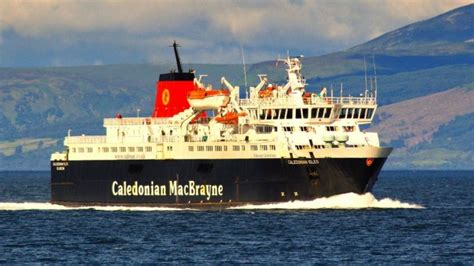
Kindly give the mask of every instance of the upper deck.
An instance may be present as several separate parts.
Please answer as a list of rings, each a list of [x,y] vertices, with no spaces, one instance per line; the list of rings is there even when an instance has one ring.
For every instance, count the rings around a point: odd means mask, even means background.
[[[376,98],[374,97],[320,97],[313,93],[308,97],[302,98],[301,104],[304,105],[316,106],[325,105],[334,105],[336,104],[341,105],[368,106],[372,106],[376,105]],[[284,105],[286,106],[295,105],[295,100],[291,98],[287,97],[269,97],[265,98],[255,99],[250,98],[246,99],[240,99],[239,101],[240,105],[249,107],[256,106],[267,106]]]
[[[250,118],[254,121],[266,124],[280,122],[285,123],[293,121],[294,123],[329,124],[337,120],[350,121],[354,121],[360,124],[369,124],[372,120],[377,106],[375,97],[321,97],[316,94],[311,95],[300,100],[288,97],[274,97],[240,100],[240,104],[244,109],[248,111]]]

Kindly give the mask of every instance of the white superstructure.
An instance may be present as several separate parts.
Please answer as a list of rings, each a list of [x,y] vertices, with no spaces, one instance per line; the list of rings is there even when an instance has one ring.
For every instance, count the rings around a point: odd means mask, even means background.
[[[366,93],[360,97],[335,97],[324,88],[320,93],[310,93],[305,91],[306,83],[301,74],[302,65],[298,58],[288,58],[284,61],[287,66],[288,83],[281,86],[270,84],[265,75],[259,75],[260,81],[258,85],[249,89],[249,97],[241,100],[239,88],[231,85],[224,77],[221,84],[230,92],[224,106],[209,104],[199,104],[199,99],[193,99],[190,108],[170,118],[143,117],[129,118],[116,117],[103,119],[107,134],[103,136],[67,136],[64,142],[66,152],[52,154],[52,161],[123,160],[212,159],[252,158],[257,159],[276,158],[376,158],[388,156],[389,151],[380,148],[378,134],[361,131],[359,125],[371,123],[377,107],[375,93]],[[202,113],[203,106],[215,106],[216,109],[206,110],[206,117]],[[203,103],[211,99],[202,98]],[[195,84],[202,84],[196,79]]]

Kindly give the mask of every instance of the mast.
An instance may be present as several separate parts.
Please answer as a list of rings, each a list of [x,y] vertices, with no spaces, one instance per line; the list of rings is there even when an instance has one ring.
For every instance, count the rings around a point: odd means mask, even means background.
[[[180,59],[178,52],[177,47],[180,47],[179,44],[176,43],[176,41],[174,41],[172,46],[174,50],[176,60],[178,71],[178,73],[183,73],[182,67]]]
[[[378,90],[377,85],[377,74],[376,70],[375,57],[376,56],[372,55],[373,61],[374,75],[374,79],[375,95],[375,101],[377,98],[377,94]]]
[[[367,76],[367,72],[366,59],[364,55],[364,62],[365,78],[365,97],[367,97],[368,92],[368,88],[367,81],[368,83]]]
[[[244,80],[245,84],[246,98],[248,99],[249,94],[248,87],[247,75],[246,68],[244,53],[242,45],[240,46],[241,50],[242,59],[243,67]]]

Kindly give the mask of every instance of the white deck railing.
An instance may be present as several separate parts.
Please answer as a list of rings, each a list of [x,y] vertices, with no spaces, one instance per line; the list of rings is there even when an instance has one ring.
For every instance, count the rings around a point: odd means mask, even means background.
[[[69,136],[65,138],[65,144],[95,144],[106,143],[106,136]]]
[[[307,105],[314,106],[339,104],[348,105],[376,105],[376,99],[373,97],[320,97],[314,94],[309,97],[301,99],[304,106],[309,106]],[[240,105],[245,106],[253,105],[258,106],[269,106],[277,104],[286,105],[294,105],[298,103],[294,98],[288,97],[280,97],[276,98],[270,97],[265,98],[251,99],[242,99],[239,101]]]
[[[160,125],[169,124],[169,119],[167,118],[158,118],[144,117],[142,118],[105,118],[104,121],[104,125],[107,126],[132,125]]]

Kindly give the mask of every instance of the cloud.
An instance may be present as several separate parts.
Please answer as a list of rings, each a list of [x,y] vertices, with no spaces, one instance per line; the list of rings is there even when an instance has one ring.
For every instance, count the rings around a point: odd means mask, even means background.
[[[290,49],[314,55],[346,48],[361,43],[386,32],[416,21],[427,18],[472,2],[468,0],[369,0],[347,1],[343,0],[287,1],[283,0],[239,1],[171,1],[167,0],[157,1],[145,0],[131,1],[121,0],[75,1],[48,0],[28,1],[6,0],[0,2],[0,44],[2,31],[11,30],[25,39],[34,40],[47,39],[54,40],[56,46],[69,47],[78,46],[78,43],[96,43],[112,49],[133,51],[144,54],[146,60],[156,61],[153,55],[167,47],[172,39],[176,39],[191,50],[198,51],[192,56],[198,60],[224,62],[233,62],[240,59],[239,44],[254,50],[249,55],[261,59],[260,53],[266,56]],[[215,59],[217,53],[221,59]]]

